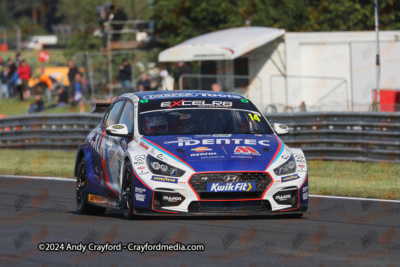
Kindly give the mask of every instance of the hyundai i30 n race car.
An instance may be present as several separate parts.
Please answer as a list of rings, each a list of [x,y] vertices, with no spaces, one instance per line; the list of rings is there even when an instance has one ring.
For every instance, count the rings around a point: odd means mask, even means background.
[[[272,128],[267,120],[249,100],[239,94],[204,91],[158,91],[123,94],[111,104],[91,103],[92,110],[102,107],[107,109],[99,125],[93,129],[78,149],[75,170],[77,179],[76,198],[77,208],[80,213],[101,214],[108,208],[121,209],[126,219],[141,214],[220,215],[258,215],[290,213],[298,217],[308,210],[308,177],[306,161],[303,152],[299,149],[289,148],[278,136],[289,133],[289,128],[281,124],[274,124]]]

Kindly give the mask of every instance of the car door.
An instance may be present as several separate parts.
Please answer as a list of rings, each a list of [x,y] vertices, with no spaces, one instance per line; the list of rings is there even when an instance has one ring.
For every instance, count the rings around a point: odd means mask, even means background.
[[[118,151],[114,136],[107,135],[106,130],[107,127],[118,123],[119,117],[125,102],[125,100],[120,100],[115,102],[109,110],[109,113],[104,122],[102,126],[102,131],[101,152],[100,150],[101,157],[102,169],[104,173],[105,181],[104,187],[108,196],[114,198],[119,198],[119,192],[120,190],[118,181],[118,177],[115,173],[115,170],[118,169],[119,161]]]
[[[109,150],[109,154],[114,156],[115,164],[110,165],[112,179],[114,182],[119,184],[119,178],[121,171],[123,163],[123,156],[128,147],[128,144],[132,141],[133,137],[134,108],[133,102],[126,100],[121,113],[118,119],[117,124],[125,124],[128,129],[130,138],[123,137],[109,136],[109,140],[113,143]]]

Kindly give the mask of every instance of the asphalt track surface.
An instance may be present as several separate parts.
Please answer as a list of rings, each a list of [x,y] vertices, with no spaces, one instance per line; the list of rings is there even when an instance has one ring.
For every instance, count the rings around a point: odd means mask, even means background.
[[[310,212],[302,219],[292,219],[281,217],[164,217],[141,217],[130,221],[124,220],[119,212],[107,211],[105,216],[89,216],[77,214],[75,204],[75,183],[70,181],[0,178],[0,237],[0,266],[124,266],[128,265],[169,266],[215,266],[219,265],[250,266],[294,265],[299,266],[395,266],[399,264],[400,256],[400,202],[394,202],[310,197]],[[162,243],[204,244],[206,250],[202,252],[130,252],[125,250],[121,252],[40,252],[37,245],[42,242],[98,243],[127,244],[131,242],[138,244],[149,242],[153,244]]]

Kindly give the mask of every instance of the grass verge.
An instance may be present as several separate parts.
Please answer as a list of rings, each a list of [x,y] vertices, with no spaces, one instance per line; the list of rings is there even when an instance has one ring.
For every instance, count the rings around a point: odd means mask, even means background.
[[[309,185],[310,193],[315,194],[358,197],[389,199],[400,199],[400,164],[368,163],[345,162],[329,161],[308,161],[309,177]],[[58,151],[36,150],[24,150],[2,149],[0,155],[0,174],[26,175],[39,176],[73,177],[74,164],[75,164],[76,151]]]
[[[11,97],[13,98],[5,99],[0,99],[0,114],[9,116],[22,115],[27,114],[28,111],[30,106],[36,100],[32,97],[30,100],[26,101],[20,101],[18,97]],[[65,105],[67,106],[49,109],[45,109],[43,113],[70,113],[70,105]],[[85,112],[90,112],[90,104],[85,104]],[[46,101],[46,99],[43,95],[43,99],[45,102],[45,106],[48,107],[49,105]],[[74,112],[80,112],[79,107],[76,107]],[[36,114],[40,114],[38,113],[33,113]]]
[[[35,176],[43,176],[66,177],[73,177],[74,166],[75,164],[76,151],[62,151],[40,150],[25,150],[1,149],[0,156],[0,174],[22,175]]]
[[[343,162],[333,161],[308,161],[309,177],[309,183],[310,193],[314,194],[358,197],[390,199],[400,199],[400,164],[376,163]]]

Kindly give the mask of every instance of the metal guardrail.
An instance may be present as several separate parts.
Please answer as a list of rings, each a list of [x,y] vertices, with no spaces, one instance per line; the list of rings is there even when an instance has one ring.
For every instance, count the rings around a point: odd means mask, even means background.
[[[361,113],[337,112],[312,112],[308,113],[289,113],[265,114],[271,124],[277,122],[288,125],[291,130],[289,135],[280,138],[291,147],[297,147],[302,149],[308,159],[337,160],[400,163],[400,113],[389,113],[365,112]],[[75,149],[83,142],[86,136],[99,122],[102,116],[101,114],[43,114],[39,115],[29,115],[0,118],[0,148]]]
[[[88,133],[101,121],[102,114],[36,114],[30,115],[7,117],[0,120],[0,148],[54,149],[77,149],[79,145],[83,142]]]
[[[281,137],[288,146],[301,148],[308,159],[339,160],[374,162],[400,163],[400,113],[392,113],[364,112],[360,113],[352,112],[309,112],[311,113],[279,114],[265,114],[270,123],[278,122],[288,125],[291,130],[289,135]]]

